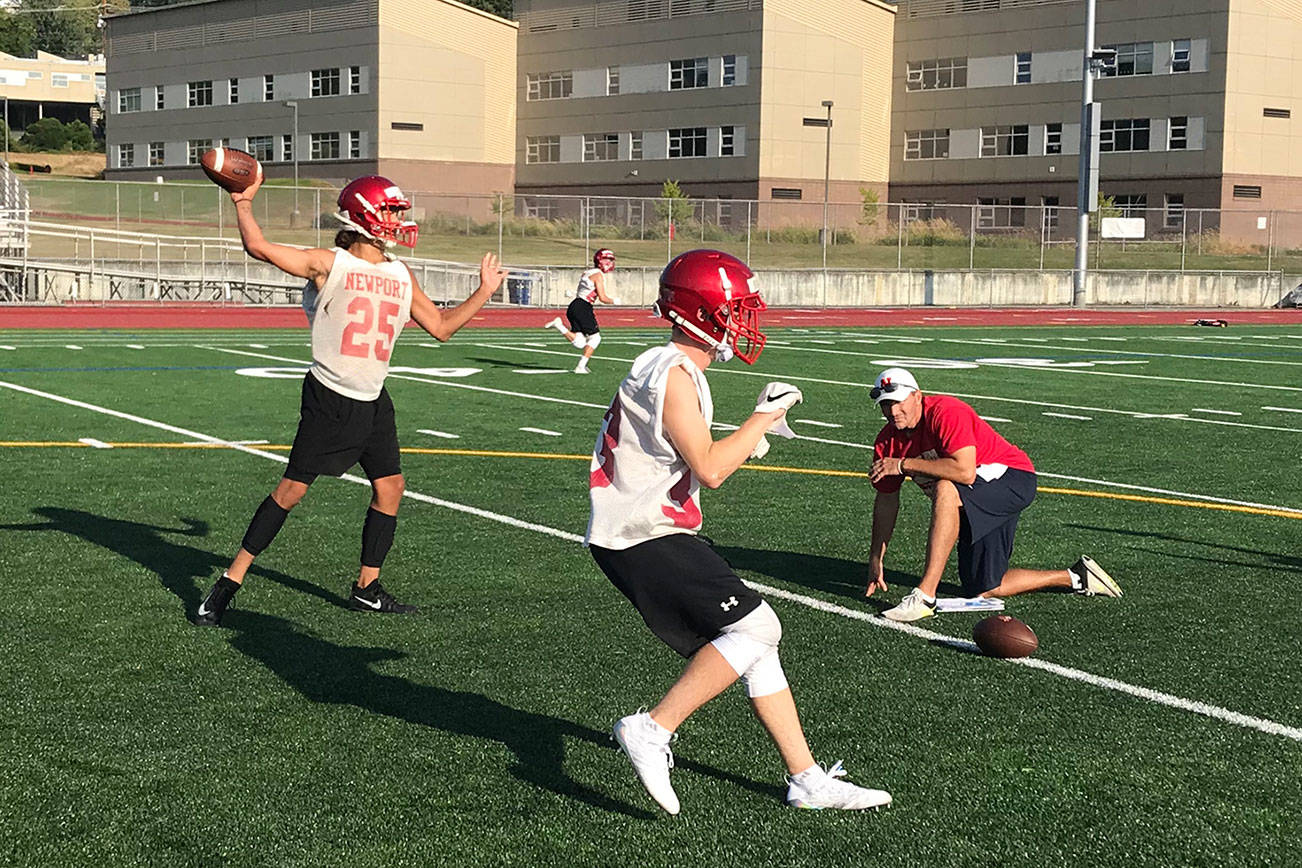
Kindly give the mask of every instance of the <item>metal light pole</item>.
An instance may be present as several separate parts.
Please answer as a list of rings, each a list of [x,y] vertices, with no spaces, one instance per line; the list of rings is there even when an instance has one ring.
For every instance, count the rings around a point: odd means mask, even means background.
[[[293,162],[294,188],[294,207],[292,216],[295,226],[300,216],[298,196],[299,178],[298,120],[298,102],[294,100],[288,100],[283,104],[293,110],[293,129],[291,143],[291,151]]]
[[[1101,121],[1101,113],[1098,104],[1094,102],[1094,80],[1108,58],[1116,54],[1112,50],[1102,51],[1095,46],[1096,24],[1096,0],[1087,0],[1083,60],[1083,77],[1078,190],[1078,222],[1072,304],[1077,307],[1085,304],[1090,215],[1098,209],[1099,169],[1098,133]]]
[[[5,139],[4,148],[5,154],[4,161],[7,166],[9,162],[9,122],[8,107],[9,99],[6,95],[4,98],[4,117]]]
[[[822,266],[825,271],[827,267],[827,254],[829,219],[830,178],[830,140],[832,124],[831,110],[834,104],[832,100],[824,100],[821,104],[827,111],[826,118],[803,118],[802,125],[808,127],[822,127],[826,129],[825,170],[825,178],[823,208],[823,221],[821,237],[822,243]]]

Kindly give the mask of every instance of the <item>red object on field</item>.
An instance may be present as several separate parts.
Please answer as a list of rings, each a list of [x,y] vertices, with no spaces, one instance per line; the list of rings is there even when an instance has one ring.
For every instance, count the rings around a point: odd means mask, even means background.
[[[670,221],[668,229],[669,237],[670,242],[675,239],[675,223],[672,221]]]

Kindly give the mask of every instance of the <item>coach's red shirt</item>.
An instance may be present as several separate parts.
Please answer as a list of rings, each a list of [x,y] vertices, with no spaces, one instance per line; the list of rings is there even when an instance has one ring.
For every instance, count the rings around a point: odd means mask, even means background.
[[[923,394],[923,414],[919,424],[906,436],[889,422],[880,430],[874,445],[875,458],[946,458],[964,447],[975,446],[977,466],[999,464],[1015,469],[1034,472],[1034,466],[1024,451],[1009,442],[978,416],[973,407],[952,396]],[[904,480],[903,476],[888,476],[873,484],[877,490],[889,493],[899,490]]]

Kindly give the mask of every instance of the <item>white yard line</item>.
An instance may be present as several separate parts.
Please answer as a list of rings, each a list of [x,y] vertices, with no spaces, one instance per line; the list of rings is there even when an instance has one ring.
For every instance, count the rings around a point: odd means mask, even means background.
[[[817,427],[837,429],[844,427],[843,425],[836,423],[832,423],[808,419],[794,419],[793,422],[800,424]]]
[[[1014,420],[1007,418],[997,417],[993,416],[979,415],[979,418],[989,422],[1011,423]]]
[[[1302,413],[1302,409],[1296,408],[1291,408],[1272,406],[1263,406],[1262,409],[1272,411],[1290,413]]]
[[[1036,669],[1103,689],[1121,693],[1161,705],[1197,714],[1237,726],[1302,742],[1302,729],[1235,711],[1034,658],[1022,658],[1005,662]],[[909,625],[891,622],[877,615],[760,583],[750,582],[750,586],[762,593],[817,610],[931,641],[966,649],[973,647],[971,642]],[[287,456],[267,452],[177,426],[7,382],[0,381],[0,387],[193,438],[204,442],[228,445],[233,449],[283,464],[288,462]],[[529,530],[573,543],[582,543],[580,535],[487,510],[437,498],[407,488],[404,497],[525,530]],[[352,474],[345,474],[342,479],[355,484],[370,485],[369,480]]]
[[[439,438],[448,439],[460,439],[460,435],[431,429],[418,429],[418,433],[421,433]]]
[[[533,427],[520,427],[518,430],[522,432],[538,434],[543,436],[554,437],[561,437],[563,433],[556,431]]]
[[[0,350],[11,351],[17,350],[15,346],[7,345],[0,345]]]
[[[1051,417],[1069,419],[1074,420],[1091,421],[1092,417],[1070,414],[1044,411],[1040,415]]]
[[[145,346],[140,344],[126,344],[127,348],[135,350],[141,350],[145,349]]]
[[[68,344],[63,346],[65,349],[74,350],[81,350],[84,348],[80,345]]]
[[[107,443],[97,439],[88,437],[81,438],[77,441],[97,449],[112,449],[113,447]]]
[[[1192,411],[1217,415],[1221,415],[1239,417],[1243,415],[1241,412],[1204,408],[1192,408]]]
[[[571,372],[567,369],[513,369],[512,373],[524,375],[543,375],[566,374]]]

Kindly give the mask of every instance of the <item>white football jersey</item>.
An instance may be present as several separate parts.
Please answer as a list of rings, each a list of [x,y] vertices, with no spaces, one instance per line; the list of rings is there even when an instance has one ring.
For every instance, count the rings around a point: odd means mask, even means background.
[[[634,362],[630,373],[622,382],[601,426],[590,467],[591,515],[584,543],[620,551],[654,538],[678,533],[697,534],[702,524],[698,481],[665,433],[662,424],[667,378],[673,368],[682,367],[692,378],[707,426],[712,422],[713,410],[711,393],[703,372],[674,344],[644,351]]]
[[[397,260],[371,263],[336,248],[334,262],[323,287],[317,293],[311,280],[304,294],[303,305],[310,323],[313,362],[311,373],[328,388],[355,400],[372,401],[379,397],[387,374],[393,345],[409,318],[413,291],[410,273],[404,264]]]
[[[593,275],[603,273],[597,268],[590,268],[583,272],[580,278],[576,291],[575,297],[589,302],[594,304],[598,299],[598,293],[593,279]],[[606,294],[609,296],[609,289]]]

